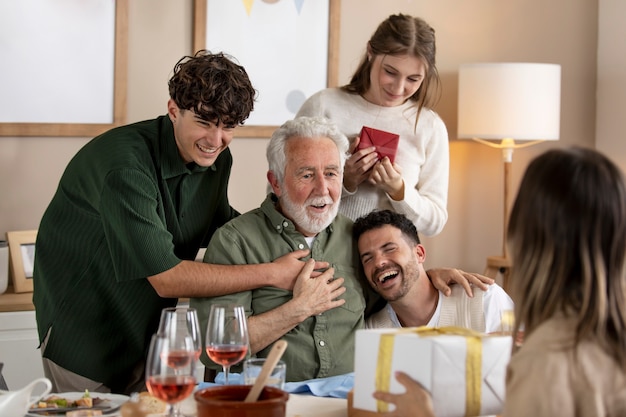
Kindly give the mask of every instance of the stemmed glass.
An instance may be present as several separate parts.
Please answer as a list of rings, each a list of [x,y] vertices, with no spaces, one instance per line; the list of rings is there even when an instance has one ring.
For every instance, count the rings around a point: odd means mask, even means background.
[[[167,335],[176,338],[190,337],[193,343],[195,361],[198,362],[202,349],[202,343],[198,317],[196,309],[188,307],[169,307],[162,310],[158,329],[157,333]],[[180,405],[178,402],[174,404],[174,410],[173,414],[178,417],[182,416],[180,409]]]
[[[225,379],[225,385],[228,385],[228,379],[230,367],[244,359],[248,350],[249,342],[248,337],[247,322],[243,306],[230,304],[213,304],[210,311],[207,328],[206,337],[206,350],[209,357],[213,362],[222,365]]]
[[[157,333],[169,335],[176,334],[180,337],[187,335],[192,338],[193,343],[196,354],[195,360],[198,360],[202,351],[202,342],[198,317],[196,309],[187,307],[171,307],[162,309],[159,326]]]
[[[157,333],[152,337],[146,365],[146,385],[151,395],[168,403],[168,415],[172,417],[176,415],[174,405],[188,397],[194,390],[196,383],[195,373],[196,363],[196,353],[193,341],[189,335],[179,336],[174,332],[169,334],[165,333]]]

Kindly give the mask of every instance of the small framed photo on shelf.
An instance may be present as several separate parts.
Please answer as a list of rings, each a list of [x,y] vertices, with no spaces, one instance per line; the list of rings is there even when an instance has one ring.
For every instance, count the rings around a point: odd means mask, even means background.
[[[9,245],[10,263],[10,273],[15,293],[33,292],[33,271],[35,251],[35,243],[37,234],[37,230],[29,230],[27,231],[13,231],[7,232],[7,240]]]

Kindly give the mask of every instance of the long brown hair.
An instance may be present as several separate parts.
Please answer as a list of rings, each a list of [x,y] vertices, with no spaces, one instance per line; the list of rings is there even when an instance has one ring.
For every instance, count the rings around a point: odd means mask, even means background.
[[[594,150],[574,147],[565,149],[547,151],[532,161],[527,168],[511,213],[507,239],[514,259],[511,275],[512,288],[511,295],[515,303],[516,334],[522,324],[527,337],[543,322],[560,313],[576,319],[576,343],[591,337],[626,370],[626,188],[622,173],[608,158]]]
[[[415,102],[417,107],[417,119],[423,107],[431,108],[435,105],[440,93],[440,80],[435,61],[436,54],[435,31],[427,22],[420,18],[402,14],[398,14],[390,16],[380,24],[368,42],[369,51],[373,55],[403,55],[407,54],[416,57],[424,62],[426,74],[420,88],[408,99]],[[373,60],[368,60],[368,52],[366,51],[363,56],[360,63],[348,84],[342,87],[343,90],[354,94],[364,95],[371,87],[370,74]]]

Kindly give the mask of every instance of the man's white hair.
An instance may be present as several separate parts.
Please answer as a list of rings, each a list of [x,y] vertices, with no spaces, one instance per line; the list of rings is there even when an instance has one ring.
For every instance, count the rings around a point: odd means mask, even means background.
[[[308,117],[302,116],[286,122],[274,132],[267,147],[266,154],[269,170],[273,172],[279,182],[283,182],[286,163],[286,155],[285,151],[286,143],[292,137],[311,138],[327,137],[335,143],[339,152],[341,171],[343,174],[343,168],[348,155],[349,145],[349,141],[345,135],[341,132],[335,124],[328,119],[323,117]]]

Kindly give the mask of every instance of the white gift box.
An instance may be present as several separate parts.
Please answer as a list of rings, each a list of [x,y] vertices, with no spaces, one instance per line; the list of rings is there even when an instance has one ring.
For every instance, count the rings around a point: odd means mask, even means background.
[[[471,416],[497,414],[502,412],[505,395],[505,380],[506,368],[511,355],[512,337],[507,335],[501,336],[487,335],[456,327],[435,329],[419,328],[358,330],[356,334],[354,408],[377,412],[392,411],[393,405],[375,400],[371,395],[377,390],[401,394],[406,390],[395,378],[394,371],[403,371],[422,384],[432,395],[435,414],[439,417]]]

